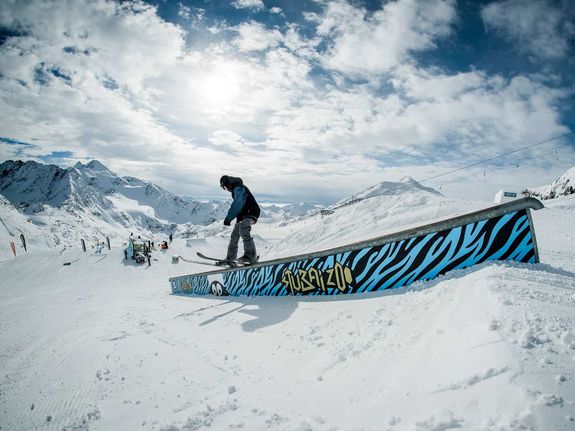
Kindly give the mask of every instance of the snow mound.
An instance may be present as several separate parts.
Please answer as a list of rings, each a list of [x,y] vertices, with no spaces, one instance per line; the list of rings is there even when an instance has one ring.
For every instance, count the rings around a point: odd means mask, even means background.
[[[385,181],[369,187],[362,191],[338,202],[333,207],[339,207],[356,203],[365,199],[381,196],[402,195],[412,193],[427,193],[438,196],[442,196],[442,194],[435,189],[426,187],[420,184],[410,176],[406,176],[398,182],[393,182]]]

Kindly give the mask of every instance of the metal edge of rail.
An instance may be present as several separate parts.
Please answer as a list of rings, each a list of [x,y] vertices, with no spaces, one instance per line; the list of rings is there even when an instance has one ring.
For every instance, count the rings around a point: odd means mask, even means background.
[[[538,210],[544,208],[543,203],[534,197],[526,197],[461,215],[447,218],[416,227],[392,233],[366,240],[337,247],[304,254],[290,256],[256,263],[252,265],[234,268],[220,269],[168,278],[170,282],[192,275],[197,276],[238,271],[292,262],[320,257],[390,243],[458,227],[479,221],[491,219],[506,214],[526,209],[535,253],[536,262],[539,262],[538,249],[531,215],[529,209]]]
[[[530,231],[534,250],[535,262],[536,263],[540,263],[539,252],[538,246],[536,238],[534,225],[532,215],[528,208],[526,212],[528,218]],[[541,208],[537,208],[535,209],[539,209]]]

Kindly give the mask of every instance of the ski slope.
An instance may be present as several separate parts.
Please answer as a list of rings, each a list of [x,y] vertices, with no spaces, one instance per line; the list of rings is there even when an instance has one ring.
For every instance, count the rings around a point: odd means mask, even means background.
[[[170,295],[169,277],[210,268],[183,262],[172,264],[172,255],[193,256],[197,250],[213,255],[222,255],[228,238],[220,235],[189,241],[177,237],[169,250],[154,252],[151,268],[122,264],[122,247],[116,243],[108,255],[33,246],[28,254],[2,258],[0,298],[0,429],[83,430],[137,429],[174,431],[239,429],[253,430],[575,430],[575,257],[574,240],[575,199],[567,197],[545,202],[547,208],[533,213],[542,264],[486,263],[470,269],[451,272],[432,281],[416,283],[409,288],[362,296],[261,298],[180,297]],[[289,224],[258,223],[254,229],[259,253],[270,258],[340,245],[476,209],[486,203],[460,201],[414,193],[401,200],[392,196],[371,198],[337,210],[333,215],[308,217]]]

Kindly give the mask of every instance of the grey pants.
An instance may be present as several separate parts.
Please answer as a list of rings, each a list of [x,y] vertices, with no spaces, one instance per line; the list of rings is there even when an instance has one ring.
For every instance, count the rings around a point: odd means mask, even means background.
[[[250,218],[246,218],[241,221],[236,223],[233,229],[228,247],[227,256],[227,260],[236,260],[238,252],[238,245],[240,237],[243,239],[244,255],[253,260],[257,257],[256,247],[253,239],[251,236],[251,228],[255,221]]]

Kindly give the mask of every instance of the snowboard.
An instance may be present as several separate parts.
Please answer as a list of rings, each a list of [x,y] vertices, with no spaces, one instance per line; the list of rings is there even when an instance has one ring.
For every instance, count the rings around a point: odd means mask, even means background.
[[[222,267],[226,267],[230,268],[248,266],[253,265],[237,261],[237,260],[233,262],[225,262],[224,260],[204,255],[203,253],[197,252],[197,256],[203,259],[210,261],[214,265]],[[259,256],[257,256],[255,262],[256,264],[259,260]]]
[[[213,261],[202,260],[198,259],[190,259],[186,258],[183,256],[179,255],[178,257],[183,261],[190,263],[194,263],[204,265],[212,266],[216,266],[221,267],[220,265],[217,265],[217,262]]]

